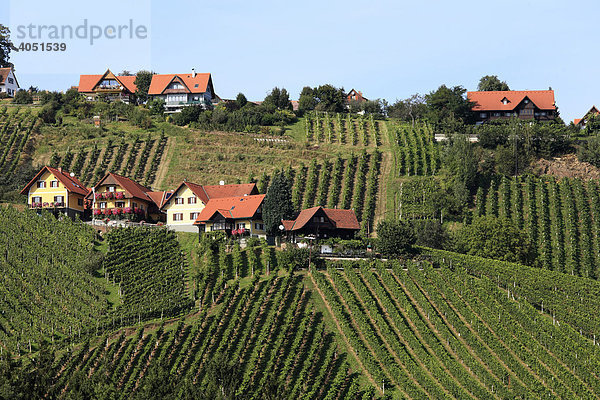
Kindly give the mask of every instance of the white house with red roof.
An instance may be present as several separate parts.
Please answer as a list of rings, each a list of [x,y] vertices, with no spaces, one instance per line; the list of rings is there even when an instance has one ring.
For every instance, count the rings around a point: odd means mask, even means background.
[[[13,97],[19,89],[20,87],[17,80],[15,75],[13,69],[9,67],[5,68],[0,68],[0,93],[6,93],[8,96]]]
[[[265,195],[250,195],[246,196],[242,196],[210,199],[206,205],[200,213],[194,224],[199,228],[200,235],[204,232],[224,232],[228,235],[240,237],[251,237],[266,238],[266,233],[262,217],[262,207]]]
[[[110,101],[122,101],[125,103],[133,103],[136,87],[135,82],[136,76],[117,76],[108,69],[104,74],[94,75],[80,75],[78,88],[78,92],[84,94],[87,100],[91,101],[96,100],[99,96],[103,96]]]
[[[194,224],[200,214],[211,199],[234,197],[249,196],[259,194],[255,183],[248,184],[210,185],[199,185],[191,182],[183,181],[173,192],[172,196],[161,206],[161,211],[166,213],[167,226],[171,229],[178,231],[192,232],[196,232],[198,228]]]
[[[157,74],[153,75],[148,94],[151,99],[162,99],[165,103],[165,109],[167,113],[179,112],[184,107],[192,105],[198,105],[205,106],[217,98],[214,90],[211,73],[197,73],[192,68],[192,72],[187,74]]]

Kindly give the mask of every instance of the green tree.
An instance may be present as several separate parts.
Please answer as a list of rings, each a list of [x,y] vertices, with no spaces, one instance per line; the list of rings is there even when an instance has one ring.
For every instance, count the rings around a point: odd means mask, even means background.
[[[577,154],[580,161],[589,163],[597,167],[600,167],[600,137],[594,137],[587,140],[579,149]]]
[[[376,230],[377,235],[376,249],[386,256],[396,257],[410,252],[416,240],[412,226],[406,221],[396,221],[384,220],[379,223]]]
[[[441,85],[437,90],[425,95],[425,99],[427,106],[427,117],[434,124],[438,125],[448,118],[454,118],[462,123],[471,123],[473,120],[472,103],[466,99],[465,95],[466,91],[462,86],[455,86],[450,88],[445,85]]]
[[[135,94],[139,102],[143,103],[148,100],[148,93],[152,77],[155,73],[150,71],[144,70],[137,71],[136,78],[134,82],[136,86],[136,90]]]
[[[314,110],[317,104],[317,100],[316,100],[313,88],[307,86],[302,89],[300,95],[298,108],[300,112],[310,111]]]
[[[9,28],[5,26],[0,24],[0,67],[11,67],[14,65],[9,61],[10,55],[11,50],[16,49],[10,39],[10,32]]]
[[[17,104],[32,104],[33,102],[32,94],[25,90],[18,90],[13,99],[13,102]]]
[[[445,180],[446,186],[451,194],[449,206],[453,212],[459,214],[465,206],[469,204],[471,195],[477,189],[478,173],[478,159],[474,151],[473,146],[464,135],[457,135],[452,137],[443,154],[443,161],[442,173]]]
[[[337,88],[330,84],[326,84],[320,86],[313,90],[313,92],[317,102],[315,109],[320,111],[337,112],[341,112],[345,111],[346,97],[345,92],[343,88]]]
[[[506,91],[510,90],[509,86],[505,81],[501,81],[496,75],[486,75],[481,78],[478,85],[478,91]]]
[[[531,264],[534,258],[534,254],[527,235],[517,227],[513,221],[509,219],[486,215],[487,216],[476,217],[471,225],[464,226],[457,234],[455,240],[455,250],[467,254],[504,261],[517,262],[525,264]]]
[[[411,122],[413,126],[417,120],[423,118],[426,113],[427,109],[425,102],[425,97],[417,93],[406,99],[402,100],[398,100],[393,104],[388,107],[387,112],[389,117],[397,118]]]
[[[282,110],[291,109],[291,103],[289,99],[289,94],[285,88],[281,89],[275,86],[267,95],[264,99],[262,106],[267,107],[273,107]]]
[[[154,115],[162,116],[164,114],[165,110],[165,102],[164,100],[160,98],[156,98],[156,99],[151,100],[148,104],[150,111],[151,114]]]
[[[238,94],[235,101],[238,109],[239,109],[245,106],[248,102],[247,98],[246,97],[243,93],[238,93]]]
[[[288,180],[283,172],[277,172],[273,178],[268,188],[263,205],[263,219],[267,233],[271,235],[275,235],[279,234],[279,227],[282,219],[288,219],[292,217],[294,212],[292,201],[292,193],[290,181]]]

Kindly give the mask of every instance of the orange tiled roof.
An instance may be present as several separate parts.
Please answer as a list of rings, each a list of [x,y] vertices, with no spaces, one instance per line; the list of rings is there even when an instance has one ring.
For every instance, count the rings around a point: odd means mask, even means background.
[[[556,110],[554,94],[554,90],[539,90],[537,91],[485,91],[467,92],[467,97],[469,101],[475,103],[472,109],[474,111],[511,111],[526,98],[527,98],[541,110]],[[506,104],[502,101],[505,99],[507,100]]]
[[[124,176],[116,174],[111,172],[107,172],[103,178],[93,187],[98,188],[108,177],[112,177],[116,183],[125,191],[125,198],[135,198],[140,199],[146,201],[155,201],[147,194],[152,191],[148,188]],[[91,200],[91,191],[88,196]]]
[[[150,95],[155,95],[162,94],[169,84],[177,77],[184,83],[184,92],[195,93],[203,93],[207,92],[211,78],[211,73],[197,73],[195,77],[190,74],[157,74],[153,75],[148,93]]]
[[[80,75],[80,79],[78,87],[78,92],[83,93],[87,93],[92,92],[94,87],[95,87],[105,74],[98,74],[96,75]],[[135,93],[136,89],[135,80],[137,76],[115,76],[116,80],[130,92]]]
[[[4,84],[6,79],[11,71],[12,69],[9,67],[5,67],[7,68],[0,68],[0,84]],[[15,80],[16,82],[16,78],[15,76]],[[17,81],[17,85],[18,87],[18,83]]]
[[[243,196],[223,198],[210,199],[206,206],[201,212],[195,222],[195,224],[201,224],[207,222],[217,213],[219,213],[229,219],[239,219],[252,218],[257,212],[258,208],[262,205],[265,195],[251,195],[247,196]]]
[[[160,208],[163,206],[173,193],[173,191],[156,191],[154,192],[147,192],[146,195]]]
[[[255,183],[246,184],[215,185],[200,185],[190,182],[183,181],[173,192],[175,195],[183,186],[187,186],[204,204],[208,203],[210,199],[245,196],[259,194]]]
[[[60,168],[56,169],[48,166],[44,166],[28,184],[22,189],[21,194],[27,194],[30,188],[39,178],[46,170],[56,177],[66,188],[70,192],[76,193],[86,196],[90,190],[76,178]]]
[[[322,209],[331,222],[339,229],[350,229],[359,230],[360,228],[357,218],[353,210],[337,209],[329,209],[319,206],[306,209],[301,211],[295,220],[283,220],[282,223],[284,226],[285,230],[293,231],[302,229],[320,209]]]

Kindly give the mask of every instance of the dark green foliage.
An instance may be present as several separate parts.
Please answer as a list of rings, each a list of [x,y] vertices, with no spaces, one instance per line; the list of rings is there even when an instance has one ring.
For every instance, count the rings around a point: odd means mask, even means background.
[[[579,160],[583,162],[587,162],[595,166],[600,168],[600,137],[593,137],[586,140],[583,144],[578,150],[578,156]]]
[[[385,220],[378,223],[376,231],[377,235],[376,249],[385,256],[396,257],[409,253],[416,241],[413,228],[408,221],[395,221]]]
[[[420,219],[418,220],[411,220],[411,224],[413,228],[415,237],[415,244],[422,246],[433,248],[444,248],[448,240],[448,233],[439,220],[429,219]]]
[[[141,70],[137,72],[136,77],[134,83],[136,86],[136,92],[135,94],[139,102],[143,103],[148,100],[148,93],[150,85],[154,72],[149,71],[145,70]]]
[[[25,90],[20,90],[14,95],[13,102],[16,104],[31,104],[33,103],[33,99],[32,94]]]
[[[501,81],[496,75],[486,75],[481,78],[478,84],[478,91],[506,91],[510,90],[509,86],[505,81]]]
[[[289,94],[285,88],[281,89],[277,87],[274,87],[269,94],[265,97],[262,105],[267,108],[274,107],[272,108],[283,110],[291,109],[291,103],[289,99]]]
[[[450,88],[445,85],[441,85],[436,91],[431,92],[424,97],[427,105],[427,117],[431,123],[439,127],[445,120],[454,119],[461,123],[470,123],[473,119],[471,108],[471,103],[465,98],[466,90],[461,86],[455,86]]]
[[[263,209],[263,219],[266,231],[271,235],[276,235],[280,233],[279,227],[282,219],[288,219],[293,216],[294,208],[292,202],[292,196],[290,183],[283,172],[278,172],[273,178],[269,186],[264,200]]]
[[[532,263],[534,259],[534,252],[530,244],[528,236],[522,231],[510,220],[488,215],[489,216],[478,217],[474,219],[472,224],[464,227],[459,231],[455,238],[455,247],[457,251],[471,255],[495,259],[505,261],[518,262],[526,264]]]

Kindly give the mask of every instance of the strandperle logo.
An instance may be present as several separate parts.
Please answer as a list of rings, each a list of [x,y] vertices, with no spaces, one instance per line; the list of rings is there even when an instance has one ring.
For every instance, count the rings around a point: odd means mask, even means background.
[[[148,36],[148,29],[146,25],[134,23],[133,19],[129,19],[128,24],[117,24],[97,25],[88,23],[88,19],[84,19],[82,24],[78,25],[41,25],[37,24],[21,25],[16,25],[16,35],[17,39],[26,40],[56,40],[79,39],[88,40],[90,45],[93,45],[95,41],[106,39],[110,40],[123,39],[146,39]]]

